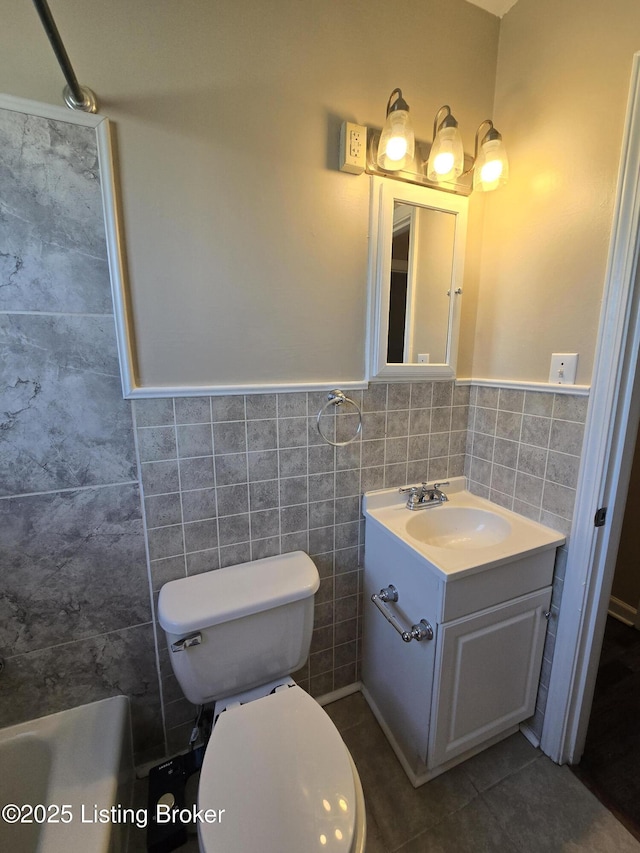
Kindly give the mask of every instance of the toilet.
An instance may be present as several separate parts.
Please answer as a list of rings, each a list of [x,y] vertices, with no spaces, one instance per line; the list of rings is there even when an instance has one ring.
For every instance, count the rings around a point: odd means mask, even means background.
[[[307,660],[313,627],[314,595],[320,585],[317,569],[306,553],[298,551],[187,577],[164,584],[160,592],[157,617],[165,633],[173,670],[187,699],[197,705],[214,703],[214,725],[203,760],[198,791],[198,810],[211,810],[213,820],[198,820],[199,845],[202,853],[246,853],[255,849],[265,853],[304,853],[311,851],[363,853],[366,830],[364,799],[358,774],[345,743],[324,709],[289,677]]]

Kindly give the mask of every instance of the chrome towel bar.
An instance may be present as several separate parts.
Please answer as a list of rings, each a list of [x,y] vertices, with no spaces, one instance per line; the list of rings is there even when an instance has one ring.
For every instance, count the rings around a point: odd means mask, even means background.
[[[408,629],[402,625],[398,619],[387,606],[387,602],[398,602],[398,592],[394,585],[390,584],[385,588],[381,589],[379,593],[372,594],[371,600],[376,607],[393,627],[401,636],[403,641],[407,643],[413,641],[432,640],[434,636],[433,628],[427,620],[423,619],[417,624],[415,624]]]

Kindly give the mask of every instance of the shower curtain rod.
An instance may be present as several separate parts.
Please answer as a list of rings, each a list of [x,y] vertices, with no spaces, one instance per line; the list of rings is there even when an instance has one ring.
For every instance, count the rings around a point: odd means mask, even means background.
[[[74,71],[48,4],[47,0],[32,0],[35,6],[67,83],[67,85],[63,91],[63,95],[66,105],[71,109],[93,113],[97,112],[97,101],[94,93],[87,87],[80,85]]]

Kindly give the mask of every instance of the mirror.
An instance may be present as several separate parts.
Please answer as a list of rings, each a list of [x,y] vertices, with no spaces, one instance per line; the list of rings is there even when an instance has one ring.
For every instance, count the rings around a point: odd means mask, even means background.
[[[466,229],[467,199],[427,188],[372,177],[370,233],[371,239],[369,271],[369,378],[399,379],[452,378],[455,374]]]

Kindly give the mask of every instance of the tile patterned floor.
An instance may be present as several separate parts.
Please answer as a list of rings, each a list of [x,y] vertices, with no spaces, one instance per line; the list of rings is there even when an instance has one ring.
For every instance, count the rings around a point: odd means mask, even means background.
[[[567,768],[557,766],[517,734],[417,789],[412,787],[361,694],[354,694],[326,707],[352,753],[362,781],[366,801],[368,834],[366,853],[578,853],[640,853],[640,844]],[[132,840],[129,853],[145,850],[144,833],[138,832]],[[197,852],[197,842],[194,838],[179,850],[189,853]],[[144,785],[140,785],[138,795],[144,801]]]
[[[638,720],[640,716],[640,632],[608,616],[584,753],[580,763],[572,769],[578,778],[591,789],[606,806],[610,808],[635,836],[640,839],[640,734]]]
[[[558,853],[568,851],[639,853],[640,845],[601,803],[564,767],[557,766],[517,734],[417,789],[410,784],[361,695],[355,694],[327,708],[351,751],[360,774],[367,804],[368,836],[367,853],[492,853]]]

